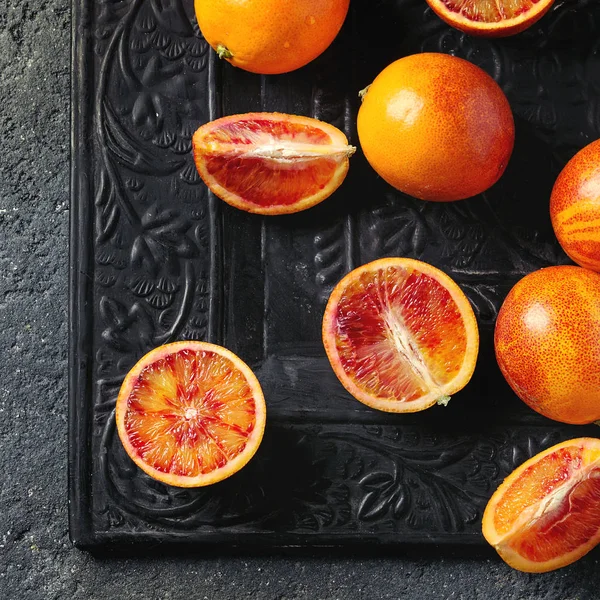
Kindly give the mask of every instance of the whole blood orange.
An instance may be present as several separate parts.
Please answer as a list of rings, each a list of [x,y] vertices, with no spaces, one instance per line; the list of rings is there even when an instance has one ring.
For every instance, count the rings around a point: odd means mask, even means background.
[[[553,188],[550,204],[550,211],[553,227],[561,246],[571,259],[580,265],[600,272],[600,139],[583,148],[570,160],[560,174]]]
[[[484,512],[482,529],[485,538],[511,567],[526,572],[547,572],[570,564],[582,557],[600,542],[600,440],[591,438],[580,438],[563,442],[540,453],[516,469],[499,487],[490,500]]]
[[[436,403],[447,404],[450,396],[463,388],[472,377],[478,353],[479,337],[476,319],[468,299],[449,275],[426,263],[406,258],[385,258],[356,268],[340,281],[331,294],[324,315],[322,333],[326,352],[335,373],[344,386],[356,399],[373,408],[390,412],[413,412],[425,409]]]
[[[579,424],[589,423],[600,419],[600,274],[576,266],[553,266],[536,271],[521,279],[511,290],[499,311],[495,331],[495,348],[497,360],[504,377],[517,395],[533,409],[549,418],[566,423]]]
[[[250,368],[233,353],[219,346],[203,342],[185,341],[161,346],[146,354],[127,374],[121,387],[116,404],[116,423],[119,436],[127,453],[136,464],[150,476],[166,484],[182,487],[200,487],[223,480],[241,469],[254,455],[263,437],[266,413],[265,402],[260,385]]]
[[[551,7],[556,0],[426,0],[437,15],[450,25],[469,34],[486,37],[503,37],[516,34],[528,28],[540,19]]]
[[[365,91],[358,115],[358,132],[361,145],[367,159],[380,176],[397,189],[423,200],[448,201],[463,199],[483,192],[495,183],[504,172],[514,146],[514,121],[508,101],[498,84],[483,70],[467,61],[440,53],[423,53],[402,58],[385,68]]]
[[[292,71],[305,65],[321,54],[332,42],[341,28],[348,10],[350,0],[195,0],[195,11],[199,27],[206,41],[216,50],[220,57],[225,59],[235,66],[255,73],[276,74]]]
[[[222,118],[205,124],[196,131],[192,139],[195,164],[202,179],[214,193],[229,204],[249,212],[272,215],[297,212],[316,205],[328,197],[341,185],[349,169],[349,158],[355,151],[341,131],[331,125],[312,118],[274,113],[246,113]]]

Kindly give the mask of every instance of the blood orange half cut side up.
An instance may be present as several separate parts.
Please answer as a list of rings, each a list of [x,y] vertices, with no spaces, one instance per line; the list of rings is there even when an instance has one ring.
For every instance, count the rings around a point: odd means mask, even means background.
[[[121,387],[116,404],[116,419],[119,436],[126,451],[136,465],[152,477],[166,484],[181,487],[200,487],[223,480],[241,469],[254,455],[263,437],[266,415],[265,401],[260,385],[250,368],[233,353],[219,346],[203,342],[185,341],[161,346],[146,354],[128,373]]]
[[[579,438],[563,442],[540,453],[523,464],[507,477],[490,499],[483,516],[483,534],[487,541],[494,547],[505,562],[515,569],[526,572],[547,572],[573,563],[588,552],[600,542],[600,440],[592,438]]]
[[[432,9],[439,17],[450,25],[469,34],[487,37],[503,37],[516,34],[528,28],[540,19],[551,7],[555,0],[426,0]]]
[[[307,117],[274,113],[249,113],[226,117],[207,123],[196,131],[193,137],[193,153],[198,172],[211,191],[226,202],[245,211],[267,215],[295,213],[313,206],[328,198],[342,183],[348,171],[350,157],[355,151],[341,131],[329,124]]]
[[[478,353],[479,337],[476,319],[469,301],[459,287],[449,276],[429,264],[406,258],[384,258],[362,266],[349,273],[333,290],[325,311],[323,323],[323,340],[326,352],[335,373],[344,386],[356,399],[373,408],[389,412],[413,412],[425,409],[436,403],[446,404],[450,396],[463,388],[472,377]]]

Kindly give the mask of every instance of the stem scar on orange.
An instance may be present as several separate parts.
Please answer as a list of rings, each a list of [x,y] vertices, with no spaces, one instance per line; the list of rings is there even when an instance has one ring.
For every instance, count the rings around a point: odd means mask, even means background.
[[[530,27],[545,15],[554,3],[554,0],[427,0],[428,4],[439,17],[451,26],[474,36],[491,37],[504,37],[516,34]]]
[[[471,378],[476,364],[479,342],[477,322],[471,305],[459,286],[446,274],[427,263],[407,258],[384,258],[359,267],[344,277],[333,290],[325,310],[322,333],[325,350],[335,373],[348,392],[358,400],[375,409],[390,412],[413,412],[425,409],[436,403],[447,404],[451,395],[461,390]]]
[[[596,140],[579,151],[567,164],[561,172],[554,185],[550,203],[550,211],[552,223],[555,233],[563,249],[570,258],[581,266],[600,272],[600,140]]]
[[[307,117],[274,113],[248,113],[225,117],[205,124],[196,131],[192,141],[195,164],[200,175],[211,191],[226,202],[242,210],[265,215],[289,214],[310,208],[326,199],[341,185],[349,169],[349,158],[355,151],[342,132],[330,124]]]
[[[508,294],[497,316],[494,341],[497,361],[505,378],[515,393],[534,410],[551,419],[572,424],[590,423],[600,419],[600,274],[579,267],[566,265],[544,268],[529,274],[519,281]]]
[[[220,56],[235,66],[251,72],[263,74],[279,74],[295,70],[307,64],[326,50],[341,29],[349,8],[349,0],[195,0],[195,11],[199,27],[205,39]]]
[[[600,542],[600,440],[591,438],[579,438],[560,443],[538,454],[513,471],[499,487],[490,500],[483,515],[482,529],[485,539],[494,547],[505,562],[517,570],[534,573],[548,572],[571,564],[586,554]]]
[[[169,485],[181,487],[198,487],[216,483],[239,471],[255,454],[263,437],[266,415],[265,401],[259,382],[249,367],[237,356],[225,348],[204,342],[184,341],[161,346],[147,353],[127,374],[121,387],[116,404],[116,421],[118,433],[126,452],[139,468],[155,479]]]
[[[361,146],[369,163],[382,178],[398,190],[422,200],[449,201],[464,199],[484,192],[502,176],[512,153],[514,142],[514,122],[509,103],[501,88],[486,72],[466,60],[439,53],[423,53],[401,58],[384,69],[369,87],[361,93],[363,101],[358,114],[358,133]]]

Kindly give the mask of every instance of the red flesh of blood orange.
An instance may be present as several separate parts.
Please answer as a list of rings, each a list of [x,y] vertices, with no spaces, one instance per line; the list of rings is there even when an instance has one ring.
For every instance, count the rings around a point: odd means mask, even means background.
[[[155,479],[174,486],[191,487],[207,485],[228,477],[243,467],[257,450],[263,435],[266,410],[261,388],[252,371],[236,356],[224,348],[203,342],[179,342],[158,347],[143,357],[126,376],[118,396],[116,412],[118,433],[128,454],[139,467]]]
[[[193,136],[193,153],[199,174],[211,190],[224,201],[245,211],[262,214],[283,214],[297,212],[318,204],[332,194],[344,180],[349,167],[349,157],[355,151],[341,131],[326,123],[306,117],[273,113],[249,113],[218,119],[199,128]]]
[[[565,566],[575,561],[592,549],[600,540],[600,440],[589,438],[579,438],[561,443],[537,455],[519,467],[507,478],[490,499],[483,518],[483,532],[486,539],[509,565],[516,569],[527,572],[545,572]]]
[[[348,274],[333,291],[326,309],[323,324],[323,340],[328,357],[337,376],[349,392],[360,401],[374,408],[391,412],[411,412],[425,409],[437,402],[446,402],[450,396],[464,387],[473,374],[478,350],[478,329],[471,306],[461,290],[449,277],[431,265],[406,258],[379,259]]]
[[[540,19],[553,5],[554,0],[426,0],[437,15],[449,24],[469,34],[487,37],[504,37],[518,33],[528,28]]]

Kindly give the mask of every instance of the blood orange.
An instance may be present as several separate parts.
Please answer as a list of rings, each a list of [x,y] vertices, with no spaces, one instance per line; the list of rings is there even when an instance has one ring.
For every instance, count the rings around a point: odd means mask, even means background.
[[[505,299],[497,318],[495,332],[495,348],[497,360],[504,377],[517,395],[533,409],[549,418],[572,424],[586,424],[600,419],[600,274],[576,266],[553,266],[530,273],[516,284]]]
[[[556,0],[426,0],[434,12],[447,23],[460,30],[470,34],[486,37],[503,37],[516,34],[528,28],[540,19],[551,7]]]
[[[241,469],[253,456],[261,442],[265,426],[266,408],[260,385],[250,368],[233,353],[219,346],[203,342],[185,341],[161,346],[146,354],[128,373],[121,387],[116,404],[116,420],[118,432],[125,449],[133,461],[150,476],[166,484],[182,487],[200,487],[223,480]]]
[[[401,58],[385,68],[362,94],[363,101],[358,114],[357,128],[361,146],[367,160],[380,176],[397,189],[420,199],[435,201],[455,201],[480,194],[498,181],[506,169],[514,144],[514,121],[509,103],[500,86],[482,69],[463,59],[440,53],[422,53]]]
[[[566,165],[557,179],[552,192],[550,204],[550,213],[555,233],[562,247],[572,260],[582,266],[600,272],[600,140],[596,140],[578,152]]]
[[[195,11],[199,27],[206,40],[217,52],[219,56],[235,66],[254,73],[269,74],[285,73],[302,67],[320,55],[333,41],[344,23],[350,0],[195,0]]]
[[[193,136],[193,153],[199,174],[212,191],[226,202],[245,211],[268,215],[294,213],[316,205],[331,195],[343,182],[349,167],[349,158],[355,151],[341,131],[329,124],[307,117],[274,113],[248,113],[221,118],[206,124],[198,129]]]
[[[528,572],[547,572],[567,565],[579,559],[600,542],[600,439],[580,438],[561,443],[535,456],[515,470],[500,486],[489,501],[483,516],[483,535],[509,565],[518,570]]]
[[[469,381],[474,370],[478,352],[479,337],[476,319],[468,300],[455,282],[443,272],[423,262],[406,258],[388,258],[375,261],[351,271],[333,290],[325,311],[323,323],[323,342],[332,367],[343,385],[356,399],[373,408],[390,412],[413,412],[425,409],[436,403],[447,403],[449,396],[461,390]]]

